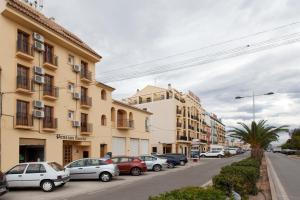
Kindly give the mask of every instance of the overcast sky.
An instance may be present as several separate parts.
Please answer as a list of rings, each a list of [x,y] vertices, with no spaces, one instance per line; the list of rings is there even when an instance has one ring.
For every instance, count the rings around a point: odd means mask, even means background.
[[[125,0],[90,0],[86,1],[78,0],[44,0],[44,14],[55,17],[56,21],[80,37],[99,53],[103,56],[103,60],[97,64],[97,72],[96,77],[101,77],[102,72],[123,68],[115,73],[120,77],[120,72],[125,74],[132,69],[125,66],[139,63],[199,48],[216,43],[236,38],[289,23],[300,21],[300,0],[226,0],[222,1],[204,0]],[[271,124],[278,125],[287,124],[293,127],[298,127],[300,119],[300,55],[300,42],[265,51],[233,58],[177,71],[135,79],[118,82],[108,83],[117,89],[114,93],[114,97],[120,99],[134,94],[137,88],[141,89],[148,84],[166,87],[168,83],[179,90],[185,92],[190,90],[197,94],[201,99],[202,104],[207,111],[216,113],[226,125],[234,125],[239,121],[247,121],[252,120],[251,99],[233,100],[236,95],[251,95],[253,89],[258,94],[274,91],[276,95],[256,97],[256,111],[257,119],[267,119]],[[284,32],[294,33],[300,30],[299,24],[277,32],[262,36],[266,39],[286,33]],[[253,37],[250,41],[240,41],[245,45],[249,42],[253,43],[262,38]],[[202,55],[217,49],[206,49],[195,53]],[[150,68],[152,64],[140,67],[139,70]],[[170,63],[173,59],[167,59],[164,63]]]

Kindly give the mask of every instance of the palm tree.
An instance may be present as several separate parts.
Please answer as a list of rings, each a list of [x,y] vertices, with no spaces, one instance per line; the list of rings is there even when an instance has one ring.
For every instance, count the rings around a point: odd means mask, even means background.
[[[250,126],[249,126],[244,123],[237,123],[242,126],[242,128],[238,128],[234,127],[233,128],[230,132],[231,132],[231,136],[239,139],[246,143],[250,144],[251,148],[251,157],[260,161],[263,155],[263,150],[267,148],[271,142],[276,141],[277,141],[279,136],[278,133],[281,132],[286,132],[288,131],[287,127],[289,127],[285,125],[278,127],[272,126],[265,124],[268,122],[265,120],[259,120],[258,124],[254,121],[252,122]]]

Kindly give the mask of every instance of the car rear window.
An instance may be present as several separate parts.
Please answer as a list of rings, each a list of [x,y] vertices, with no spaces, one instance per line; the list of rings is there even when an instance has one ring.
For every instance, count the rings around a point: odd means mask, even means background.
[[[64,169],[64,167],[59,164],[55,162],[51,162],[47,164],[52,167],[55,171],[63,171]]]

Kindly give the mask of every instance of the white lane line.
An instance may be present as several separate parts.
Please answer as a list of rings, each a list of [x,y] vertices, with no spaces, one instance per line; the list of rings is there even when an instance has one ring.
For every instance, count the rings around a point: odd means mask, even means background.
[[[202,185],[200,186],[202,187],[206,187],[212,185],[212,180],[209,180],[209,181],[205,183]]]
[[[289,198],[284,188],[281,183],[275,170],[268,156],[266,156],[266,160],[268,165],[268,169],[270,170],[270,177],[268,178],[271,178],[270,185],[271,189],[275,189],[276,196],[274,198],[272,194],[272,200],[289,200]]]

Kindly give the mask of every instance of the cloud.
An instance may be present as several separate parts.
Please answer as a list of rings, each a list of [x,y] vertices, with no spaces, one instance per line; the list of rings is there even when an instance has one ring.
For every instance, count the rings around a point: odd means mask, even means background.
[[[130,67],[125,69],[125,66],[160,58],[213,44],[297,21],[299,17],[300,2],[287,0],[278,1],[270,0],[213,1],[205,0],[201,1],[195,0],[185,1],[177,0],[153,1],[147,0],[143,1],[137,0],[117,1],[91,0],[87,1],[73,0],[60,1],[56,0],[45,0],[45,7],[44,12],[49,16],[54,16],[58,22],[79,36],[103,56],[103,61],[97,64],[96,77],[100,77],[106,71],[122,68],[112,75],[140,72],[151,69],[155,63],[150,63],[139,68]],[[191,90],[199,96],[205,109],[215,113],[222,118],[227,125],[235,125],[237,121],[249,122],[252,118],[251,99],[234,100],[235,96],[251,95],[253,90],[258,94],[262,94],[273,91],[276,95],[256,97],[256,113],[257,119],[267,119],[276,124],[288,124],[292,126],[299,126],[300,110],[300,95],[299,84],[300,70],[299,43],[260,52],[166,73],[117,82],[109,83],[117,89],[113,96],[120,99],[134,94],[137,88],[142,88],[148,84],[164,87],[169,83],[179,90],[184,91]],[[189,55],[184,55],[159,62],[166,64],[200,55],[205,55],[222,49],[226,49],[253,43],[300,31],[300,23],[272,33],[234,42],[213,48],[199,50]]]

